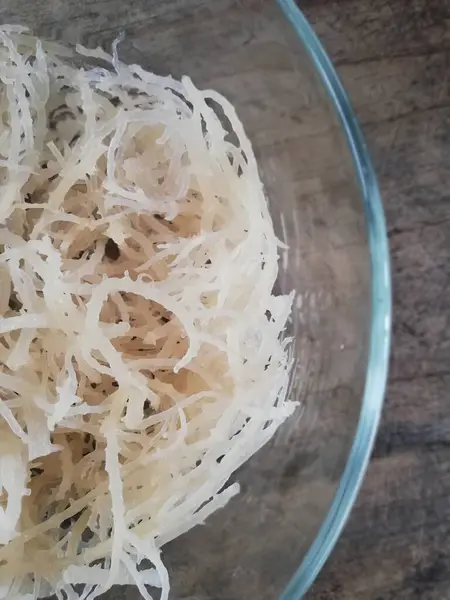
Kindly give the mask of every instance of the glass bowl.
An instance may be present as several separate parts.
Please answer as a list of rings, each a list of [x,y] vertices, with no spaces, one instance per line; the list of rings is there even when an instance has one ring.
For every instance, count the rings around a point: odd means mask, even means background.
[[[289,248],[280,261],[279,292],[297,291],[290,334],[295,336],[295,370],[290,393],[301,404],[295,413],[278,431],[273,439],[233,476],[241,485],[241,493],[201,525],[164,547],[163,554],[171,576],[173,600],[241,600],[245,598],[293,600],[303,596],[331,552],[353,504],[367,465],[380,415],[387,374],[390,333],[390,273],[385,226],[379,192],[367,148],[343,88],[323,48],[293,0],[192,0],[136,1],[123,6],[115,0],[92,3],[92,14],[85,12],[88,3],[42,3],[43,10],[30,15],[28,2],[7,0],[1,16],[5,19],[30,25],[37,35],[90,45],[108,45],[123,28],[125,35],[120,54],[125,62],[137,62],[149,70],[178,77],[188,74],[199,87],[215,88],[233,102],[253,144],[268,197],[276,231]],[[136,589],[111,589],[108,599],[139,599]]]

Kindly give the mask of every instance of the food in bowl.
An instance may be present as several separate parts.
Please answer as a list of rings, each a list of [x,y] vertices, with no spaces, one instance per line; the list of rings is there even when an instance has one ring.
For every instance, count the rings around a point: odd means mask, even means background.
[[[217,92],[197,89],[187,76],[180,81],[119,62],[116,43],[111,54],[78,46],[76,51],[38,40],[16,25],[0,28],[0,165],[2,181],[0,209],[0,362],[1,411],[0,480],[3,490],[0,512],[0,598],[17,599],[41,598],[55,592],[61,598],[95,598],[115,584],[135,583],[144,598],[151,598],[146,585],[161,587],[161,598],[168,598],[169,577],[160,555],[162,546],[204,520],[238,493],[238,483],[227,484],[231,474],[262,446],[296,407],[286,396],[291,364],[288,338],[283,336],[293,297],[273,294],[281,243],[275,236],[253,150],[232,105]],[[97,66],[78,68],[78,58]]]

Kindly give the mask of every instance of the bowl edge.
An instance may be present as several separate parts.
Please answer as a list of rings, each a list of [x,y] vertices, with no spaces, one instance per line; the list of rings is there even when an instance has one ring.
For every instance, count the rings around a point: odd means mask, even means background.
[[[379,424],[385,393],[388,372],[392,314],[390,261],[385,219],[379,187],[368,149],[359,124],[343,86],[325,50],[311,26],[294,0],[276,0],[283,13],[293,27],[316,69],[341,121],[353,159],[364,208],[368,236],[371,268],[371,321],[369,351],[362,405],[355,436],[344,471],[327,515],[312,545],[282,594],[280,600],[299,600],[308,590],[331,553],[348,518],[361,486],[369,461]]]

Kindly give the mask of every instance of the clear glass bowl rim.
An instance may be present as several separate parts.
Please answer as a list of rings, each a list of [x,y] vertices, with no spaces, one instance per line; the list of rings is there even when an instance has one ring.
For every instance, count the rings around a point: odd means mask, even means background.
[[[293,0],[276,0],[287,19],[292,25],[317,72],[339,118],[351,152],[364,209],[370,256],[371,272],[371,316],[369,349],[364,392],[357,429],[344,471],[327,515],[313,543],[296,572],[282,594],[280,600],[299,600],[310,587],[333,549],[344,526],[358,494],[370,457],[378,427],[384,399],[388,371],[392,313],[391,300],[391,274],[386,226],[381,197],[375,173],[365,140],[345,90],[325,50],[306,18]]]

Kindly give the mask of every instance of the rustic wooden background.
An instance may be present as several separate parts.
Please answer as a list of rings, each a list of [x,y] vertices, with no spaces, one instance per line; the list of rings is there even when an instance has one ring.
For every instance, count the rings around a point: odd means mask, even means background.
[[[394,338],[390,381],[383,420],[368,475],[354,511],[332,557],[307,596],[308,600],[450,600],[450,331],[450,89],[450,0],[300,0],[301,6],[316,29],[336,65],[363,126],[379,177],[385,204],[392,255],[394,282]],[[38,20],[47,23],[57,37],[60,20],[68,13],[74,34],[90,19],[108,33],[108,18],[100,9],[101,0],[51,0],[40,2]],[[117,21],[139,22],[145,0],[108,0]],[[25,12],[32,23],[36,6],[34,0],[0,0],[0,20]]]
[[[382,423],[369,471],[357,504],[333,555],[308,595],[308,600],[445,600],[450,598],[450,211],[450,0],[302,0],[301,5],[325,44],[349,93],[364,130],[380,180],[387,219],[392,257],[394,293],[394,331],[390,380]]]

